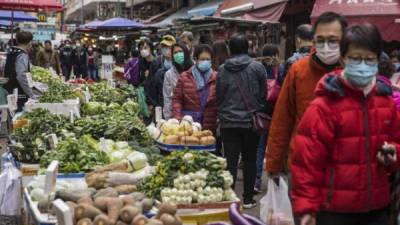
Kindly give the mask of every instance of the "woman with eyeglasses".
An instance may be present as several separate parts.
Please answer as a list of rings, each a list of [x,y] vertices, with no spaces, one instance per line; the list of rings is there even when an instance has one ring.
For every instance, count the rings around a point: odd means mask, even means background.
[[[293,185],[292,196],[294,212],[301,217],[301,225],[384,225],[388,224],[388,216],[387,209],[390,199],[388,174],[399,169],[400,139],[400,115],[391,97],[391,87],[378,76],[378,60],[382,50],[382,41],[380,33],[375,26],[365,24],[351,26],[346,31],[341,42],[341,59],[344,64],[344,69],[335,71],[323,77],[318,85],[315,93],[316,97],[305,113],[300,123],[295,137],[292,164]]]

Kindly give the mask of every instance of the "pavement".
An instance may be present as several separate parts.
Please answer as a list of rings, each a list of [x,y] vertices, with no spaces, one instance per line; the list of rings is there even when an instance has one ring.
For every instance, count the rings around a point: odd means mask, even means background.
[[[245,209],[244,212],[245,213],[256,217],[259,218],[260,212],[260,207],[259,200],[265,195],[267,191],[266,177],[267,176],[263,175],[262,189],[262,193],[258,194],[259,195],[254,196],[254,198],[257,202],[257,207],[250,209]],[[240,197],[242,201],[243,187],[243,179],[242,170],[239,170],[238,173],[238,177],[236,182],[235,191],[235,192],[239,198]]]

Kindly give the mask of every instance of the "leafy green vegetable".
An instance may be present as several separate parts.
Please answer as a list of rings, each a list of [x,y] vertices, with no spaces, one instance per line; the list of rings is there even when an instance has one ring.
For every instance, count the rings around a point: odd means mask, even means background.
[[[31,71],[32,79],[35,81],[47,84],[54,82],[61,83],[61,80],[53,76],[50,70],[40,67],[36,66],[32,66]]]
[[[44,94],[40,96],[39,101],[39,102],[46,103],[60,103],[66,100],[72,99],[76,99],[78,96],[73,93],[73,91],[70,86],[67,85],[62,83],[54,82],[50,82],[49,85],[48,91],[43,93]]]
[[[93,170],[95,167],[104,165],[109,163],[109,159],[106,154],[102,151],[96,148],[97,142],[89,135],[85,135],[78,139],[74,138],[68,138],[60,142],[55,150],[46,152],[41,158],[40,163],[41,167],[46,167],[54,160],[58,160],[60,164],[60,170],[65,173],[78,172],[84,171],[84,172]]]

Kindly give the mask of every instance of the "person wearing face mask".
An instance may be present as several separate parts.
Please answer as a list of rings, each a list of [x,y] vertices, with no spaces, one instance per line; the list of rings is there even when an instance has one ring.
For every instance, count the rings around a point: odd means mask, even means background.
[[[85,79],[87,78],[87,51],[82,45],[80,41],[77,41],[71,55],[74,74],[77,77]]]
[[[68,39],[67,41],[66,39],[65,44],[60,50],[60,59],[62,71],[62,73],[66,80],[69,80],[71,74],[72,68],[72,57],[71,59],[73,48],[71,47],[71,43]]]
[[[181,120],[183,116],[188,115],[192,116],[193,120],[201,124],[203,128],[213,131],[215,133],[217,126],[217,115],[216,92],[216,82],[217,72],[212,69],[212,64],[213,52],[211,46],[204,44],[202,44],[195,47],[194,53],[195,65],[191,68],[183,73],[179,78],[173,93],[172,107],[173,117],[179,120]]]
[[[150,73],[147,84],[147,88],[145,89],[148,102],[149,105],[153,108],[157,106],[163,106],[163,100],[162,91],[165,73],[172,67],[172,62],[171,47],[176,43],[175,38],[171,35],[165,35],[160,43],[161,49],[161,55],[157,57],[157,59],[153,61],[152,65],[150,67]]]
[[[316,97],[301,119],[294,141],[294,152],[292,160],[293,187],[292,192],[293,209],[295,214],[301,216],[301,225],[356,225],[360,224],[373,225],[382,225],[389,224],[387,209],[390,202],[390,197],[388,173],[397,171],[400,167],[399,159],[400,153],[400,113],[397,109],[391,97],[392,89],[378,74],[378,62],[383,47],[381,35],[375,26],[367,24],[349,26],[342,39],[340,50],[344,68],[327,74],[320,81],[315,92]]]
[[[179,41],[183,43],[187,48],[191,56],[192,56],[193,52],[193,48],[194,36],[192,32],[188,31],[184,31],[180,36],[180,40]]]
[[[272,178],[277,177],[287,171],[287,165],[290,170],[291,158],[291,146],[292,138],[296,132],[298,123],[301,119],[305,111],[315,96],[314,91],[317,84],[324,74],[339,68],[340,48],[340,41],[347,24],[345,18],[338,14],[331,12],[326,12],[318,17],[314,25],[314,40],[313,42],[315,49],[310,55],[299,60],[290,67],[280,91],[280,94],[275,105],[274,112],[269,132],[268,143],[268,149],[265,156],[266,160],[266,170]]]
[[[99,59],[97,51],[94,50],[92,46],[90,46],[88,47],[87,58],[88,72],[89,78],[93,80],[93,81],[97,81],[99,80],[98,73],[98,69],[97,65],[99,64],[98,61]]]
[[[44,68],[48,68],[52,67],[56,72],[58,74],[62,73],[61,72],[61,67],[59,55],[57,51],[53,49],[52,44],[50,40],[46,40],[48,41],[45,41],[45,48],[39,52],[38,57],[38,64],[39,66]]]
[[[150,67],[154,60],[155,59],[153,53],[154,48],[153,44],[149,38],[144,38],[139,42],[138,46],[140,55],[139,56],[139,62],[140,76],[140,80],[143,85],[147,85],[145,83],[149,76],[150,72]]]
[[[163,89],[163,105],[164,103],[163,111],[163,115],[165,119],[169,119],[173,117],[172,104],[173,92],[181,73],[191,68],[193,64],[188,50],[184,44],[180,43],[176,43],[171,47],[172,63],[172,67],[166,72],[164,76]]]

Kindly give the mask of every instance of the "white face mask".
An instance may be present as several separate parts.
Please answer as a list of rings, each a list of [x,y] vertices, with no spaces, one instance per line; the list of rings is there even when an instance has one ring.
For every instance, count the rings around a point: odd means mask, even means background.
[[[150,51],[146,49],[144,49],[140,51],[140,53],[143,58],[147,58],[150,54]]]
[[[340,56],[340,47],[333,49],[328,46],[328,43],[325,43],[323,48],[316,48],[316,55],[324,64],[328,65],[332,65],[336,64],[339,60]]]

